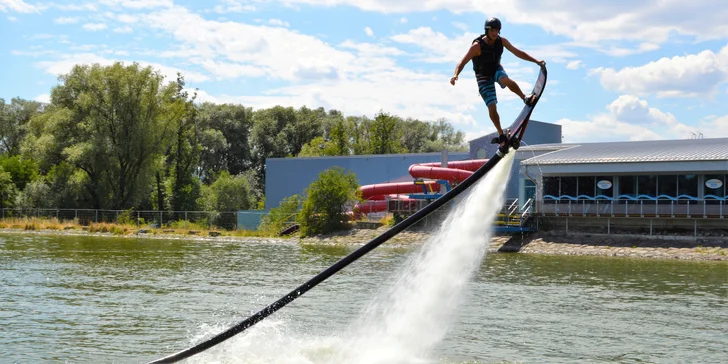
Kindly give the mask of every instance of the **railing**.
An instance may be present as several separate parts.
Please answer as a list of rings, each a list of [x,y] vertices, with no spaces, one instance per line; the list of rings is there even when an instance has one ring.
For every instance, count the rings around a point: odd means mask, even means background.
[[[545,216],[572,216],[595,217],[626,217],[689,218],[725,218],[728,213],[728,201],[715,199],[655,200],[590,200],[586,199],[576,200],[541,200],[537,202],[538,212]]]

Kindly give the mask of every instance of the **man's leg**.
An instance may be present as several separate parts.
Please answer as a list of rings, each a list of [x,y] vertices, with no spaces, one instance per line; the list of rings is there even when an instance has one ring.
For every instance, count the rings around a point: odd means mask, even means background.
[[[499,116],[496,105],[495,101],[488,106],[488,110],[490,118],[496,129],[499,135],[504,134],[502,129],[501,126]]]
[[[493,79],[489,80],[483,80],[478,82],[479,89],[481,96],[486,104],[488,108],[489,116],[499,135],[503,134],[503,131],[501,127],[500,122],[499,116],[496,105],[497,103],[496,91],[495,89]]]
[[[526,96],[522,91],[517,83],[508,77],[504,70],[501,67],[496,73],[495,78],[502,88],[508,88],[512,92],[519,96],[527,105],[534,100],[527,98],[532,98],[533,95]]]

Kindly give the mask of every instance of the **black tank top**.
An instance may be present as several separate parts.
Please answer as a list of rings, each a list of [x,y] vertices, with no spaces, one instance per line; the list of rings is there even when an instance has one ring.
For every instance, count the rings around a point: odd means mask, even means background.
[[[502,39],[498,35],[493,45],[489,45],[482,39],[485,34],[484,34],[473,40],[473,42],[478,42],[481,49],[481,55],[477,56],[472,59],[473,67],[476,76],[485,77],[493,77],[500,64],[501,57],[503,52],[503,46]]]

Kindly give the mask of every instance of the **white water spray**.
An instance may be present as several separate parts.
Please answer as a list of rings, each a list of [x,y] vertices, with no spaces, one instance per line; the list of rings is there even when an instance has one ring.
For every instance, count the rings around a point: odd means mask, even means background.
[[[445,336],[465,292],[464,288],[484,259],[492,232],[493,221],[505,201],[505,192],[515,153],[511,151],[482,179],[476,183],[465,197],[461,195],[459,203],[442,224],[438,232],[425,243],[419,252],[409,259],[394,283],[365,309],[353,327],[352,340],[334,360],[338,363],[396,364],[427,361],[433,349]]]

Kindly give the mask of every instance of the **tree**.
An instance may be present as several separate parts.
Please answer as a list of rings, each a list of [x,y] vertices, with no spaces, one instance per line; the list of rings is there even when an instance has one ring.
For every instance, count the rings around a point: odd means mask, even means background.
[[[254,205],[250,195],[250,184],[246,176],[242,175],[232,176],[226,171],[222,171],[216,180],[209,186],[203,186],[201,200],[199,203],[205,211],[216,212],[226,212],[251,209]]]
[[[52,89],[51,102],[46,113],[31,121],[26,150],[40,159],[45,167],[65,161],[85,172],[88,177],[87,187],[94,208],[126,209],[133,206],[142,198],[148,196],[155,173],[155,160],[166,152],[176,126],[187,111],[186,100],[181,99],[178,94],[179,85],[174,82],[163,84],[163,76],[150,67],[142,68],[136,63],[126,66],[119,62],[110,66],[92,65],[75,65],[69,74],[60,76],[61,83]]]
[[[197,201],[200,195],[200,180],[194,174],[199,162],[201,147],[198,138],[198,134],[195,116],[195,108],[193,102],[196,97],[196,93],[192,98],[188,100],[188,93],[184,91],[184,79],[178,73],[177,86],[177,99],[184,103],[186,110],[183,117],[178,119],[175,132],[175,138],[169,151],[169,177],[167,183],[167,194],[169,198],[169,208],[173,211],[197,210]]]
[[[371,129],[370,133],[371,137],[371,145],[370,150],[372,154],[385,154],[400,153],[405,151],[400,140],[400,131],[397,127],[398,119],[380,111],[371,125]]]
[[[0,208],[12,207],[15,200],[17,194],[17,190],[10,174],[4,171],[2,166],[0,166]]]
[[[308,236],[346,229],[349,218],[347,214],[354,202],[358,200],[357,193],[359,185],[356,177],[352,172],[346,173],[341,167],[332,167],[319,174],[319,178],[305,190],[306,198],[296,220],[301,224],[301,235]]]
[[[18,98],[13,98],[10,105],[6,105],[4,100],[0,98],[0,153],[6,153],[10,155],[17,155],[20,151],[20,144],[25,135],[26,130],[25,126],[32,117],[42,112],[42,103]]]
[[[221,104],[203,103],[197,107],[196,117],[199,136],[202,149],[200,157],[200,169],[198,173],[206,183],[211,183],[212,177],[222,170],[226,170],[234,176],[251,168],[253,164],[251,152],[251,131],[253,124],[253,112],[251,108],[233,104]]]

